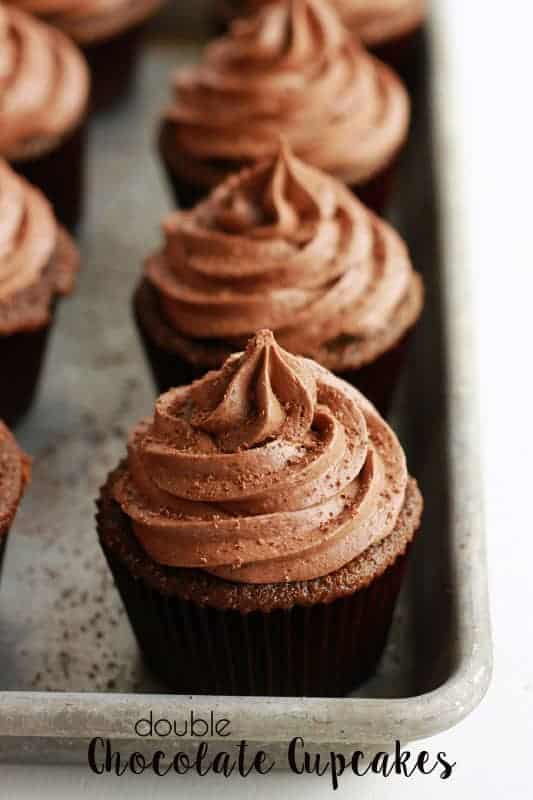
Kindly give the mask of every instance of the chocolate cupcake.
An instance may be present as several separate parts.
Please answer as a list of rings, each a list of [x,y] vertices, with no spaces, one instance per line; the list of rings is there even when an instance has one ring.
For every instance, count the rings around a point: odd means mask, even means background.
[[[50,205],[41,193],[12,171],[5,162],[0,161],[0,372],[2,388],[0,392],[0,418],[11,424],[21,418],[31,404],[36,388],[57,299],[72,290],[79,260],[78,252],[68,233],[57,224]]]
[[[63,34],[13,7],[0,5],[0,156],[9,161],[14,169],[43,191],[52,204],[60,222],[70,229],[74,228],[80,219],[82,207],[85,143],[85,127],[89,87],[89,75],[85,61],[75,45]]]
[[[94,108],[100,109],[109,106],[126,95],[132,83],[147,20],[154,15],[162,4],[162,0],[79,0],[8,0],[14,5],[41,18],[64,32],[82,48],[90,66],[93,80],[92,87],[92,103]]]
[[[415,481],[408,474],[404,454],[392,430],[359,392],[310,360],[293,356],[279,347],[269,331],[259,332],[243,352],[231,356],[221,369],[188,386],[172,390],[158,399],[153,417],[140,422],[129,437],[128,456],[109,477],[99,496],[98,534],[148,666],[171,687],[185,693],[284,695],[343,695],[373,672],[384,646],[405,565],[405,556],[420,524],[422,500]]]
[[[2,566],[8,535],[19,505],[21,498],[30,475],[30,462],[27,456],[19,449],[13,436],[0,419],[0,575]]]
[[[180,206],[190,208],[228,175],[275,154],[279,135],[285,136],[298,156],[349,185],[373,210],[383,211],[391,184],[396,157],[406,138],[409,120],[409,97],[399,79],[389,68],[368,54],[344,27],[328,4],[318,0],[292,0],[269,5],[253,16],[233,23],[230,34],[207,47],[201,64],[179,71],[174,82],[174,99],[164,116],[160,129],[160,152]]]
[[[330,0],[331,4],[337,11],[345,26],[362,40],[366,47],[377,57],[403,72],[409,64],[411,54],[416,47],[416,37],[426,17],[426,0]],[[272,0],[214,0],[217,19],[224,25],[237,17],[254,12],[272,2]]]
[[[271,328],[282,347],[313,359],[355,385],[385,414],[388,409],[400,371],[409,334],[420,314],[423,302],[422,278],[413,270],[406,247],[395,230],[362,205],[344,184],[297,159],[283,142],[276,157],[227,179],[193,210],[172,213],[164,223],[165,244],[145,265],[144,274],[134,298],[135,315],[159,391],[184,384],[219,366],[234,350],[243,348],[248,338],[261,328]]]

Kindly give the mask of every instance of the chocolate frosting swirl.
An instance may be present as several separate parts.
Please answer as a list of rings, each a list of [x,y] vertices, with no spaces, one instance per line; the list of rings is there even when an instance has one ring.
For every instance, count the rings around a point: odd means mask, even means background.
[[[235,22],[229,35],[210,45],[201,64],[181,71],[176,75],[174,100],[166,115],[184,170],[191,169],[190,158],[203,164],[203,172],[194,177],[206,185],[215,185],[228,170],[228,164],[250,164],[276,153],[279,133],[285,135],[295,152],[305,161],[329,172],[349,184],[364,182],[388,165],[405,139],[408,126],[409,108],[407,95],[398,78],[386,67],[367,54],[342,25],[329,5],[321,0],[290,0],[285,3],[270,4],[252,17]]]
[[[49,23],[59,28],[80,43],[86,44],[110,37],[139,23],[146,19],[160,7],[164,0],[8,0],[25,11],[40,17]]]
[[[177,388],[158,398],[153,418],[140,422],[129,439],[127,469],[120,474],[113,489],[115,498],[132,523],[133,531],[146,551],[158,563],[179,567],[199,567],[221,578],[244,583],[274,583],[313,579],[333,572],[391,533],[403,505],[408,478],[404,454],[393,432],[360,393],[310,360],[290,355],[276,343],[270,331],[260,331],[249,343],[245,352],[230,357],[222,368],[187,387]]]
[[[332,5],[338,12],[344,24],[351,30],[357,33],[367,45],[376,46],[399,36],[417,27],[422,21],[425,15],[426,0],[330,0]],[[228,11],[233,8],[234,15],[239,11],[252,12],[269,4],[273,0],[229,0]]]
[[[66,233],[58,226],[49,203],[39,191],[10,169],[8,165],[0,159],[0,335],[11,333],[13,328],[17,330],[30,330],[46,322],[53,297],[57,294],[66,294],[72,289],[79,258],[76,248]]]
[[[323,349],[341,338],[372,340],[383,330],[397,323],[398,312],[410,295],[417,295],[401,324],[405,329],[413,324],[420,312],[422,299],[420,279],[413,270],[406,248],[395,231],[365,208],[343,184],[298,160],[283,141],[275,158],[232,177],[214,191],[208,199],[191,211],[173,213],[163,224],[166,241],[163,250],[146,260],[145,275],[158,294],[160,308],[172,329],[192,339],[222,339],[239,348],[256,330],[267,327],[275,331],[279,344],[293,352],[315,357],[324,364]]]
[[[89,86],[88,70],[85,61],[73,43],[60,32],[42,23],[17,9],[0,5],[0,154],[7,159],[25,158],[45,151],[78,125],[85,112],[88,100]]]

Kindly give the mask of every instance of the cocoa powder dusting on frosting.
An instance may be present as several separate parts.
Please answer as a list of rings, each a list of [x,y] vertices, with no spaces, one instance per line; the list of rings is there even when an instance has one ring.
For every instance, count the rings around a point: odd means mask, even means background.
[[[273,330],[279,343],[288,350],[323,361],[323,349],[338,339],[370,340],[393,323],[409,295],[415,295],[403,324],[407,327],[413,324],[421,310],[422,296],[419,279],[413,269],[405,245],[391,227],[367,210],[342,183],[298,160],[283,140],[275,158],[231,177],[192,211],[172,213],[164,223],[165,244],[162,250],[147,260],[144,274],[157,293],[162,314],[175,332],[193,339],[220,339],[240,348],[257,329],[266,328]]]
[[[80,123],[87,106],[89,90],[88,66],[74,44],[59,31],[14,8],[0,4],[0,154],[7,159],[21,159],[38,154],[69,133]]]
[[[135,427],[128,444],[128,468],[117,477],[113,493],[143,548],[157,563],[178,567],[200,568],[221,578],[240,583],[271,583],[307,580],[332,573],[392,532],[405,499],[408,477],[404,454],[393,432],[359,392],[310,360],[291,355],[278,345],[270,331],[260,331],[249,342],[245,352],[230,357],[221,369],[188,386],[174,389],[159,398],[153,416]]]
[[[285,135],[298,156],[350,184],[364,182],[387,166],[405,140],[410,115],[407,93],[393,72],[368,54],[342,25],[333,10],[321,0],[290,0],[266,6],[255,15],[235,22],[229,35],[208,46],[201,64],[180,71],[175,78],[174,99],[166,114],[183,168],[188,170],[187,157],[204,166],[202,176],[195,176],[205,185],[215,185],[224,176],[225,164],[250,164],[275,154],[279,132]]]

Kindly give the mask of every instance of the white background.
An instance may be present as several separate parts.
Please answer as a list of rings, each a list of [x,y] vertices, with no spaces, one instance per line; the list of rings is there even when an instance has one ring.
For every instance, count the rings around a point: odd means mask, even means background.
[[[447,14],[452,50],[449,55],[454,79],[449,109],[459,112],[463,122],[458,143],[463,164],[462,183],[456,187],[458,206],[464,210],[467,235],[463,254],[465,267],[474,272],[479,358],[480,404],[495,665],[493,683],[483,704],[461,726],[418,746],[445,751],[458,764],[451,779],[443,782],[437,776],[387,779],[343,777],[335,797],[367,800],[441,798],[525,799],[533,795],[528,777],[533,741],[533,530],[531,510],[533,466],[533,393],[531,345],[533,338],[533,158],[532,90],[533,66],[533,12],[530,0],[435,0]],[[91,776],[86,768],[0,766],[0,799],[127,798],[208,798],[215,792],[236,798],[322,798],[330,794],[328,779],[280,774],[255,779],[189,778],[116,778]]]

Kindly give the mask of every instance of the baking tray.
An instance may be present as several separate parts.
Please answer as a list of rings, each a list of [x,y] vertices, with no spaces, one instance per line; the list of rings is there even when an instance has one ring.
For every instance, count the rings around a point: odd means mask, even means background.
[[[427,501],[422,534],[415,547],[385,654],[377,674],[348,699],[199,697],[168,695],[146,674],[94,532],[94,499],[106,475],[122,456],[127,429],[151,408],[155,395],[131,319],[130,300],[143,257],[159,242],[159,220],[171,204],[153,145],[155,118],[167,99],[168,75],[178,63],[196,59],[202,35],[201,17],[185,24],[183,9],[159,18],[150,35],[134,96],[122,107],[96,120],[91,128],[87,219],[80,238],[84,262],[76,295],[60,308],[38,402],[17,433],[22,444],[34,457],[33,481],[10,537],[0,596],[0,761],[86,762],[88,741],[96,735],[111,739],[116,748],[148,754],[162,745],[160,740],[135,736],[134,724],[152,710],[154,718],[185,719],[193,708],[198,714],[213,712],[231,720],[232,736],[224,741],[224,749],[242,739],[266,748],[281,766],[288,740],[299,735],[316,751],[388,748],[397,738],[405,743],[452,727],[480,702],[490,679],[491,653],[478,453],[477,410],[468,277],[461,255],[460,207],[455,202],[454,128],[450,124],[445,18],[435,13],[430,28],[430,60],[423,56],[415,96],[415,120],[391,216],[409,242],[415,264],[426,278],[427,300],[393,418]],[[194,742],[165,739],[167,751],[193,749]]]

